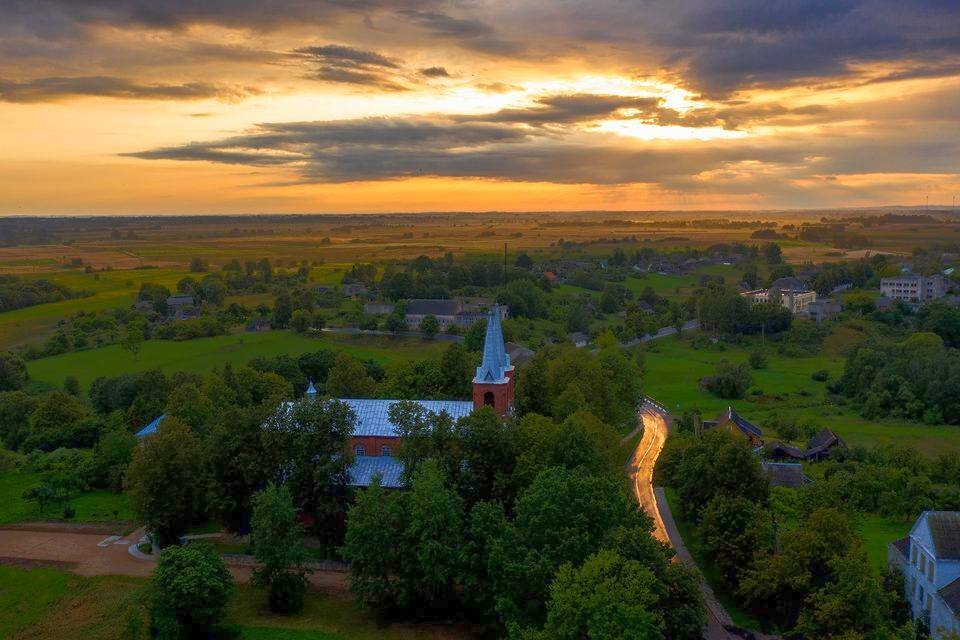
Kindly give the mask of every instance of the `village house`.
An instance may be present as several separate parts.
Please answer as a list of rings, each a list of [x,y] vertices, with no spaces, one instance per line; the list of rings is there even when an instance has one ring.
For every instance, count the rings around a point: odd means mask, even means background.
[[[830,457],[834,449],[847,449],[846,444],[835,432],[828,428],[824,428],[815,434],[808,442],[804,450],[781,442],[772,443],[766,447],[766,456],[774,460],[782,460],[789,459],[814,462],[818,462]]]
[[[960,512],[927,511],[920,516],[906,537],[892,542],[888,548],[888,560],[890,567],[902,573],[904,580],[904,595],[910,606],[913,618],[925,621],[933,640],[939,640],[951,632],[960,634]]]
[[[716,429],[725,431],[736,437],[747,439],[752,446],[758,447],[763,445],[762,434],[762,430],[741,416],[734,410],[730,406],[714,420],[710,421],[707,420],[703,421],[703,427]]]
[[[810,478],[804,474],[802,464],[796,463],[777,462],[763,461],[761,465],[769,480],[771,487],[798,488],[811,482]]]

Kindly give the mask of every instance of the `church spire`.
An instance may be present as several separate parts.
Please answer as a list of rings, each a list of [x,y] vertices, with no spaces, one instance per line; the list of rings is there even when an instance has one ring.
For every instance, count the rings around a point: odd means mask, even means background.
[[[476,371],[474,383],[494,383],[503,382],[507,377],[508,370],[512,370],[509,355],[506,353],[501,325],[499,305],[495,305],[488,315],[482,362]]]
[[[501,324],[501,313],[499,305],[495,305],[488,315],[482,361],[473,380],[473,398],[475,408],[490,406],[501,416],[505,416],[512,410],[513,400],[513,367],[506,351]]]

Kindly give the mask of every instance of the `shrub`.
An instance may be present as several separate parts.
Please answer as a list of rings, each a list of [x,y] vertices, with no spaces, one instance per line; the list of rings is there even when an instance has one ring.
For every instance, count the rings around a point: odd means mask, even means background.
[[[731,399],[742,398],[753,382],[749,366],[745,363],[734,365],[726,361],[722,361],[717,366],[715,375],[705,379],[704,386],[712,393],[722,398]]]
[[[767,367],[768,363],[766,355],[759,351],[755,351],[750,354],[749,359],[749,363],[751,368],[755,370],[764,369]]]
[[[814,381],[823,382],[827,381],[829,377],[829,371],[825,370],[824,368],[813,373],[811,377]]]

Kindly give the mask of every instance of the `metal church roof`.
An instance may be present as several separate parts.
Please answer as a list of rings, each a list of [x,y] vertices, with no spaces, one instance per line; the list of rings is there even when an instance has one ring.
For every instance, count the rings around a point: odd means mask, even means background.
[[[389,410],[401,400],[387,399],[340,399],[347,404],[356,415],[356,420],[353,436],[369,436],[398,437],[396,427],[390,419]],[[421,406],[427,411],[438,414],[445,411],[454,421],[471,413],[475,407],[471,401],[415,400],[411,401]]]
[[[381,486],[387,488],[402,488],[402,475],[404,467],[402,462],[390,456],[356,456],[353,463],[348,470],[350,486],[359,487],[367,487],[371,485],[375,476],[379,475],[381,479]]]
[[[509,355],[506,353],[501,324],[499,306],[495,305],[487,315],[487,324],[482,361],[476,372],[474,383],[502,384],[508,381],[506,373],[512,369]]]
[[[155,433],[162,423],[166,416],[166,414],[162,414],[156,418],[136,433],[136,437],[142,438]]]

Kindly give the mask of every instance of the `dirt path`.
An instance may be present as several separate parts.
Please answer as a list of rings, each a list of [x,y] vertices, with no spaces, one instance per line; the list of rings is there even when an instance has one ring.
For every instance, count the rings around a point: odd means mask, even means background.
[[[139,577],[150,577],[156,562],[134,558],[128,551],[129,545],[136,543],[142,535],[142,529],[116,540],[99,533],[79,533],[21,525],[16,528],[0,528],[0,563],[18,566],[49,566],[64,569],[83,576],[116,575]],[[315,571],[309,578],[314,587],[337,591],[346,591],[349,587],[347,571]],[[228,569],[237,582],[250,582],[252,568],[248,565],[235,564],[227,560]]]

